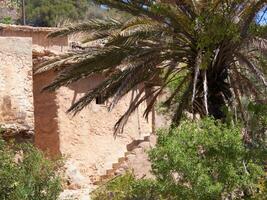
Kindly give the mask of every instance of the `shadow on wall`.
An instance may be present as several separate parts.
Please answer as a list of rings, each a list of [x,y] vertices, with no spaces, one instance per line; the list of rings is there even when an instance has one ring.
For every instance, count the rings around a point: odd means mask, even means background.
[[[50,83],[54,80],[56,73],[51,71],[44,74],[36,75],[33,78],[33,86],[34,106],[35,128],[35,145],[42,150],[52,157],[61,155],[60,146],[60,140],[59,119],[58,112],[60,108],[58,104],[58,98],[56,92],[42,92],[42,88]],[[85,93],[90,89],[92,89],[104,80],[104,77],[101,75],[97,75],[80,80],[67,87],[74,92],[72,99],[70,103],[69,107],[74,103]]]
[[[61,155],[60,150],[59,130],[58,123],[58,117],[57,115],[58,111],[58,107],[56,99],[56,92],[41,92],[42,88],[47,85],[52,81],[55,76],[54,72],[50,72],[41,75],[37,75],[33,77],[33,91],[34,101],[35,133],[35,145],[49,155],[53,156],[57,156]]]
[[[97,106],[93,104],[101,104],[106,106],[106,103],[100,102],[99,103],[97,98],[95,101],[86,113],[80,114],[81,118],[72,119],[65,115],[66,110],[90,90],[93,89],[102,82],[106,78],[102,75],[94,75],[71,84],[67,88],[54,92],[41,92],[42,88],[50,83],[54,80],[56,73],[51,71],[44,74],[36,75],[33,78],[34,113],[35,121],[35,143],[37,147],[53,156],[61,155],[61,153],[65,153],[61,146],[65,143],[67,137],[72,138],[76,145],[75,141],[80,139],[79,136],[77,140],[76,136],[81,134],[81,132],[87,132],[85,133],[108,131],[109,133],[112,129],[111,124],[105,122],[105,120],[100,122],[103,126],[97,131],[93,126],[94,122],[100,124],[94,119],[95,117],[105,116],[112,117],[112,119],[120,117],[123,114],[124,110],[118,110],[114,113],[108,114],[102,106]],[[141,119],[138,108],[134,117],[137,117],[136,122],[137,131],[141,134]],[[134,98],[137,92],[133,90],[130,94],[130,99],[125,101],[124,105],[128,106]],[[93,123],[86,126],[82,123],[89,123]]]
[[[88,92],[88,91],[93,89],[97,86],[103,81],[104,81],[105,77],[104,76],[99,74],[100,75],[94,75],[87,78],[85,78],[73,83],[67,87],[72,91],[74,91],[73,97],[71,103],[72,106],[81,96],[80,94],[84,94]]]

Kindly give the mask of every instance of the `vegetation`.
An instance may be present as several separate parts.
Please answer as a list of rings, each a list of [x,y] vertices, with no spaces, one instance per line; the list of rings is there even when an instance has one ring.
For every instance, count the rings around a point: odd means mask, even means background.
[[[44,155],[30,144],[17,145],[13,145],[5,143],[4,141],[0,139],[0,199],[3,200],[53,200],[57,199],[61,190],[61,181],[59,177],[56,172],[56,167],[58,167],[58,163],[55,163],[46,159]]]
[[[12,24],[13,22],[12,18],[10,17],[5,17],[1,19],[0,18],[0,23],[7,24]]]
[[[38,26],[61,26],[65,24],[69,24],[74,23],[81,22],[87,19],[99,18],[103,19],[107,17],[110,17],[118,19],[125,17],[125,14],[121,13],[113,9],[101,9],[100,5],[96,5],[92,0],[65,0],[61,1],[47,0],[27,0],[26,3],[26,14],[27,24]]]
[[[56,26],[61,23],[65,21],[65,20],[76,21],[83,19],[84,19],[88,4],[88,0],[63,0],[59,1],[49,0],[27,0],[26,3],[26,14],[27,24],[30,24],[36,26]]]
[[[150,180],[137,180],[131,172],[128,172],[124,175],[120,176],[113,180],[112,180],[105,185],[99,188],[92,192],[92,199],[95,200],[126,200],[124,199],[131,200],[147,200],[151,199],[152,200],[156,200],[159,194],[158,191],[158,187],[154,181]]]
[[[82,32],[87,38],[80,49],[58,57],[40,65],[35,69],[35,74],[43,73],[50,70],[57,70],[58,74],[54,81],[43,89],[49,91],[54,90],[100,72],[106,76],[105,81],[87,93],[70,107],[69,112],[77,114],[101,94],[103,100],[111,99],[109,110],[113,109],[123,96],[133,89],[139,89],[125,113],[115,125],[115,134],[121,133],[129,117],[142,102],[149,100],[144,114],[147,118],[161,93],[168,88],[170,92],[169,97],[162,105],[172,113],[172,126],[170,130],[164,130],[160,132],[157,147],[150,152],[153,173],[157,180],[137,180],[130,174],[115,179],[94,193],[94,199],[134,200],[139,199],[189,199],[263,199],[266,194],[266,175],[264,171],[266,152],[266,102],[267,86],[266,75],[267,71],[266,26],[261,26],[255,22],[256,14],[266,6],[266,0],[193,1],[155,0],[142,1],[108,0],[94,0],[97,2],[124,12],[133,17],[120,19],[108,18],[92,19],[87,22],[64,28],[48,36],[54,37]],[[182,121],[185,111],[201,117],[200,121]],[[88,42],[100,40],[104,44],[98,47],[89,47]]]
[[[4,1],[0,1],[0,23],[9,24],[15,23],[18,17],[17,15],[17,11],[19,6],[18,1],[14,0],[6,0]]]
[[[189,122],[185,122],[178,128],[173,129],[166,135],[166,130],[160,132],[157,147],[151,151],[150,157],[153,164],[153,171],[156,176],[159,183],[164,186],[164,193],[175,199],[222,199],[231,198],[237,199],[243,196],[251,196],[256,190],[256,185],[260,177],[264,176],[264,171],[261,164],[262,160],[254,155],[249,155],[249,150],[245,148],[244,144],[242,140],[241,131],[238,126],[228,126],[217,121],[206,119],[195,123]]]
[[[262,185],[261,187],[258,185],[259,181],[266,179],[262,163],[263,159],[255,154],[251,154],[251,150],[244,145],[240,127],[231,125],[227,125],[211,119],[204,119],[197,122],[184,122],[177,128],[159,131],[159,135],[158,142],[155,148],[149,153],[152,164],[152,169],[156,179],[155,181],[149,180],[135,180],[131,175],[127,174],[112,181],[103,188],[95,192],[95,200],[101,199],[132,200],[142,199],[147,200],[151,199],[155,200],[159,199],[174,200],[189,200],[194,199],[199,200],[218,199],[263,199],[266,191],[266,186]],[[113,198],[106,198],[108,196]]]
[[[104,47],[93,48],[86,48],[82,51],[70,53],[40,66],[36,74],[55,69],[59,70],[58,77],[44,90],[54,90],[64,85],[70,84],[78,80],[96,73],[106,73],[107,80],[89,92],[70,107],[69,112],[76,114],[85,107],[94,99],[101,94],[104,100],[113,97],[109,109],[111,110],[126,93],[139,86],[139,93],[131,103],[128,110],[119,120],[115,127],[115,133],[121,132],[130,115],[141,103],[149,98],[151,100],[144,114],[147,117],[158,97],[167,86],[178,78],[182,80],[175,88],[164,105],[173,111],[173,125],[178,125],[185,110],[202,117],[209,115],[217,119],[222,119],[226,117],[224,112],[225,106],[232,110],[237,110],[237,116],[243,118],[243,109],[240,101],[240,96],[248,96],[257,101],[263,101],[266,97],[266,34],[260,26],[255,23],[255,15],[265,6],[266,0],[194,1],[168,1],[164,0],[156,1],[150,1],[96,0],[96,2],[118,9],[132,15],[131,19],[124,21],[111,19],[93,20],[63,29],[50,35],[52,37],[80,32],[89,33],[86,42],[99,39],[106,41]],[[180,95],[180,101],[176,100],[177,95]]]
[[[83,21],[95,19],[102,19],[111,18],[119,20],[123,20],[128,19],[131,17],[130,15],[124,12],[120,11],[119,10],[106,7],[104,7],[104,8],[99,5],[92,2],[93,3],[89,3],[88,8],[85,15],[85,19]]]

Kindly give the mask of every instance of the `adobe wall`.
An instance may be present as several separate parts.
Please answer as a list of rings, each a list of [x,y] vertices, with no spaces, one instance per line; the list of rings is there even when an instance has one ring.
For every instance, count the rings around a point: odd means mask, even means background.
[[[56,156],[61,155],[66,156],[70,173],[79,185],[90,184],[92,180],[97,180],[98,177],[105,174],[107,169],[111,169],[113,163],[118,163],[118,158],[123,157],[127,147],[134,139],[138,139],[152,132],[152,121],[151,117],[146,121],[142,116],[145,106],[143,103],[136,112],[132,114],[126,126],[122,135],[118,135],[115,140],[113,136],[113,127],[122,114],[126,111],[131,100],[137,93],[131,92],[122,99],[112,112],[108,112],[106,105],[97,105],[95,101],[74,117],[66,112],[69,107],[77,100],[87,92],[89,88],[93,88],[103,81],[104,77],[98,75],[77,82],[67,87],[63,87],[55,92],[41,92],[42,88],[51,82],[55,76],[55,72],[49,72],[44,74],[33,76],[32,71],[33,68],[32,53],[34,45],[41,46],[50,50],[54,48],[61,51],[66,51],[68,44],[68,38],[66,37],[61,40],[51,40],[46,38],[47,30],[52,31],[52,29],[47,29],[27,27],[9,26],[0,26],[0,120],[0,124],[11,125],[11,128],[15,128],[15,132],[22,127],[22,131],[31,132],[32,136],[34,130],[34,141],[35,145],[52,156]],[[84,177],[83,182],[79,178],[77,182],[77,177]]]
[[[29,125],[35,132],[34,139],[35,145],[52,156],[65,155],[69,163],[77,168],[88,181],[95,178],[99,175],[105,174],[105,170],[110,169],[113,163],[117,162],[119,157],[123,157],[126,150],[126,146],[134,140],[152,132],[151,118],[148,123],[142,116],[146,105],[141,105],[137,111],[131,116],[123,134],[114,139],[113,134],[113,128],[116,122],[119,118],[126,110],[132,98],[135,94],[130,93],[124,97],[112,112],[108,112],[106,105],[98,105],[93,101],[87,108],[74,117],[66,113],[67,109],[90,88],[92,88],[104,80],[104,77],[96,76],[82,80],[67,87],[63,87],[55,92],[41,92],[42,88],[51,82],[56,75],[52,72],[34,76],[32,81],[32,44],[51,49],[56,48],[65,51],[68,45],[68,37],[52,40],[46,38],[47,33],[56,29],[12,26],[4,26],[0,25],[0,35],[9,37],[1,38],[0,45],[0,79],[1,115],[1,121],[6,122],[10,121],[17,122]],[[33,111],[33,103],[34,105],[34,114]]]
[[[75,164],[83,175],[92,179],[97,178],[97,176],[105,174],[105,170],[112,168],[112,164],[117,162],[119,157],[124,157],[124,153],[126,152],[126,146],[134,140],[139,138],[152,132],[151,118],[149,119],[149,123],[142,117],[145,106],[143,103],[136,112],[132,114],[126,126],[122,135],[118,135],[115,140],[113,135],[114,131],[113,127],[117,121],[128,108],[132,97],[136,93],[129,92],[110,113],[107,109],[107,104],[99,105],[94,101],[87,107],[75,116],[66,113],[67,109],[90,88],[94,88],[99,83],[105,79],[99,75],[82,80],[68,87],[63,87],[57,91],[57,102],[59,107],[58,114],[60,146],[60,150],[64,155],[68,155],[70,160]]]
[[[12,125],[21,126],[32,131],[34,125],[33,106],[32,83],[32,39],[30,38],[4,37],[0,37],[0,107],[1,105],[0,114],[0,123]]]
[[[59,37],[55,38],[47,38],[48,34],[53,31],[58,30],[58,28],[37,27],[25,26],[12,25],[8,25],[0,24],[0,36],[5,37],[28,37],[32,38],[32,44],[35,46],[42,47],[46,49],[54,50],[60,52],[61,52],[65,51],[68,47],[68,36]]]
[[[112,112],[108,112],[106,105],[97,105],[95,101],[75,116],[66,113],[69,107],[82,96],[91,88],[96,86],[105,78],[99,75],[76,82],[68,87],[62,87],[55,92],[50,93],[48,92],[40,93],[42,87],[48,84],[54,77],[53,73],[39,75],[34,77],[35,115],[35,144],[40,148],[54,155],[60,154],[66,156],[69,163],[77,168],[86,179],[87,183],[101,175],[105,174],[105,170],[110,169],[113,163],[117,162],[119,157],[123,157],[126,150],[126,146],[134,140],[140,138],[144,135],[150,134],[152,130],[151,117],[148,122],[142,116],[146,105],[141,105],[138,110],[131,116],[123,134],[114,139],[113,132],[113,127],[119,118],[127,109],[132,97],[134,94],[130,93],[124,97]]]
[[[57,104],[57,97],[55,92],[42,92],[42,88],[47,85],[53,80],[54,76],[54,72],[49,72],[43,75],[33,76],[33,87],[34,103],[35,131],[35,138],[34,142],[37,147],[52,156],[57,156],[61,154],[60,149],[59,133],[58,122],[58,110],[59,108]]]

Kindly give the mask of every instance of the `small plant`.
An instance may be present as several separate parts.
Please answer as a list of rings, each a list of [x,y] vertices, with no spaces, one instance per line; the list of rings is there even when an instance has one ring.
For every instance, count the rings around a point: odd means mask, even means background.
[[[12,24],[13,22],[12,18],[10,17],[5,17],[1,19],[0,18],[0,23],[7,24]]]
[[[7,144],[7,143],[0,139],[0,199],[3,200],[56,200],[58,197],[61,190],[61,182],[60,178],[56,172],[57,162],[53,162],[45,158],[43,154],[30,144],[14,145]]]

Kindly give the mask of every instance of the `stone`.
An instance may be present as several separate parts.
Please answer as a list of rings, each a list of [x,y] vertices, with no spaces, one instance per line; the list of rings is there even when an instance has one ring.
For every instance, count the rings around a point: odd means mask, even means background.
[[[82,189],[78,190],[64,190],[60,195],[59,200],[89,200],[91,199],[90,196],[91,189]]]
[[[33,107],[33,93],[32,89],[33,85],[32,76],[32,42],[31,38],[4,37],[0,37],[0,106],[0,124],[4,132],[5,136],[9,137],[18,136],[20,135],[29,137],[33,135],[34,126]]]
[[[26,125],[14,124],[1,124],[0,126],[2,135],[4,139],[8,140],[9,139],[18,138],[29,139],[33,139],[34,133],[33,128]]]
[[[67,187],[70,189],[74,189],[72,190],[84,188],[88,186],[89,183],[84,176],[80,173],[79,169],[75,166],[75,164],[70,161],[67,161],[65,164],[65,173],[64,173],[66,181],[67,181]]]
[[[25,26],[18,26],[0,25],[0,36],[6,36],[0,39],[0,124],[7,124],[12,127],[6,127],[6,135],[10,136],[23,133],[32,134],[34,129],[34,144],[42,150],[52,157],[65,156],[67,161],[66,172],[67,188],[81,191],[93,182],[92,180],[97,180],[106,173],[107,169],[111,169],[113,164],[121,161],[125,161],[125,153],[127,153],[127,145],[140,138],[144,133],[151,133],[153,130],[153,121],[150,115],[147,121],[142,115],[146,107],[146,101],[131,115],[122,135],[118,135],[115,139],[113,134],[114,126],[117,121],[128,108],[129,104],[137,94],[137,91],[132,91],[125,95],[114,109],[109,113],[108,108],[109,101],[101,104],[94,101],[74,117],[66,112],[70,106],[86,93],[88,89],[92,89],[105,80],[105,76],[100,74],[88,77],[78,81],[65,87],[62,87],[55,92],[41,92],[44,86],[50,83],[55,77],[57,72],[51,71],[43,74],[33,75],[33,68],[36,69],[41,62],[45,61],[57,56],[68,48],[68,38],[66,37],[59,39],[51,40],[45,36],[50,32],[57,29],[38,28]],[[137,153],[144,153],[142,146]],[[34,65],[31,58],[34,57]],[[122,171],[128,170],[122,167]]]

